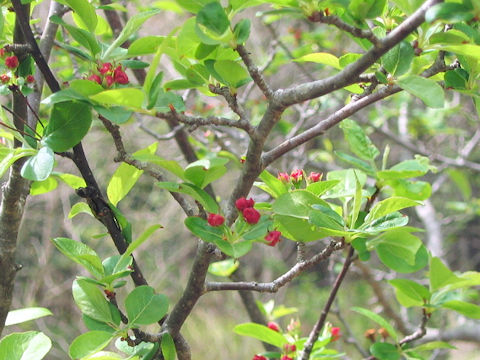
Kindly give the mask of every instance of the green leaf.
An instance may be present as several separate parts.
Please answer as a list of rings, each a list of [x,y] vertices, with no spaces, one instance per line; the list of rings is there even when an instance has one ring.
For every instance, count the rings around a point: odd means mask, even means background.
[[[374,234],[385,231],[404,226],[408,223],[408,217],[401,214],[402,213],[394,212],[394,213],[386,215],[371,222],[365,222],[357,229],[368,234]]]
[[[311,62],[318,63],[330,66],[336,69],[341,69],[341,67],[339,63],[339,59],[336,56],[329,53],[322,52],[318,52],[316,53],[312,53],[304,55],[296,59],[294,59],[294,61],[299,62]]]
[[[242,19],[241,21],[236,24],[233,31],[235,39],[236,44],[244,44],[248,38],[250,34],[251,23],[249,19]],[[197,50],[198,52],[198,47]]]
[[[312,208],[311,206],[315,204],[321,205],[329,208],[329,204],[322,200],[310,192],[305,190],[294,190],[296,191],[289,192],[282,195],[274,201],[273,206],[273,211],[278,215],[286,215],[291,217],[300,218],[308,220]]]
[[[349,145],[352,152],[362,159],[369,161],[373,161],[380,153],[376,147],[367,136],[363,130],[354,120],[346,119],[340,123],[340,128],[343,130],[345,138]]]
[[[86,0],[60,0],[59,3],[66,5],[73,9],[83,22],[91,33],[94,33],[98,21],[97,16],[95,12],[95,8]]]
[[[109,332],[96,330],[97,331],[90,331],[83,334],[74,339],[69,348],[69,355],[72,359],[76,359],[83,358],[96,353],[106,347],[114,337],[112,333]]]
[[[395,330],[390,324],[389,322],[379,315],[367,309],[358,307],[353,307],[350,309],[366,317],[380,325],[381,327],[385,328],[394,341],[398,341],[398,336]]]
[[[22,167],[21,172],[21,176],[29,180],[36,181],[42,181],[47,179],[50,175],[53,169],[55,160],[53,151],[47,147],[42,147],[37,154],[31,157],[26,161]]]
[[[351,213],[350,227],[353,228],[357,225],[356,224],[360,210],[362,202],[362,187],[357,178],[356,181],[356,190],[354,198],[353,205]]]
[[[7,317],[5,321],[5,326],[8,326],[18,324],[47,316],[53,315],[50,310],[42,307],[31,307],[27,308],[24,308],[16,310],[12,310],[8,312]]]
[[[66,93],[68,94],[71,92],[72,99],[77,99],[87,101],[89,100],[86,97],[103,91],[104,89],[101,85],[93,81],[85,79],[75,79],[69,82],[69,88],[60,91],[52,94],[46,99],[41,102],[46,104],[47,99],[54,98],[59,95],[56,94]]]
[[[184,176],[188,180],[200,188],[204,188],[206,186],[210,183],[218,179],[224,175],[228,169],[224,166],[229,160],[225,158],[216,157],[209,159],[201,159],[189,164],[185,169]]]
[[[443,88],[438,84],[434,80],[415,75],[409,75],[397,80],[396,84],[411,94],[418,97],[428,106],[434,108],[444,108],[444,100],[445,96]]]
[[[218,242],[223,241],[223,234],[224,236],[223,230],[219,227],[213,227],[208,224],[206,220],[199,217],[187,217],[184,222],[186,226],[192,233],[200,238],[205,241],[216,244]]]
[[[129,18],[129,19],[123,28],[121,32],[115,40],[106,50],[102,57],[103,60],[108,60],[111,54],[115,49],[119,47],[133,34],[141,27],[143,23],[151,17],[161,12],[162,11],[158,9],[143,12],[136,14]]]
[[[161,342],[161,347],[162,353],[164,360],[175,360],[176,358],[176,350],[175,345],[173,339],[169,333],[165,333],[162,337]]]
[[[237,62],[232,60],[219,60],[214,63],[213,67],[216,72],[221,77],[218,80],[233,88],[238,88],[250,81],[251,79],[247,70]]]
[[[184,174],[184,170],[177,161],[171,160],[167,160],[157,155],[145,154],[137,154],[139,155],[132,154],[133,159],[143,162],[148,162],[157,165],[173,174],[183,180],[187,180]]]
[[[444,20],[449,23],[453,23],[457,22],[468,21],[474,17],[474,13],[472,11],[472,5],[468,6],[464,4],[456,3],[445,3],[437,4],[429,8],[425,14],[425,21],[430,23],[434,21],[439,19]]]
[[[54,15],[49,18],[52,22],[63,26],[77,42],[90,52],[93,59],[101,50],[100,46],[93,33],[76,27],[68,24],[56,15]]]
[[[365,222],[370,222],[374,220],[395,212],[402,209],[409,207],[420,205],[423,203],[406,198],[398,197],[391,197],[377,203],[370,211],[365,219]]]
[[[110,309],[109,304],[97,286],[83,279],[76,279],[72,285],[72,291],[75,302],[83,314],[84,314],[98,321],[108,323],[113,323],[113,318]]]
[[[256,182],[254,185],[265,191],[270,194],[274,198],[278,198],[279,196],[288,192],[287,188],[283,182],[266,170],[263,170],[259,177],[264,183],[264,184]]]
[[[431,295],[428,289],[414,281],[407,279],[394,279],[389,281],[389,282],[395,289],[397,299],[401,305],[405,307],[420,306],[424,306],[430,299]]]
[[[166,91],[166,92],[159,94],[154,105],[155,109],[160,112],[171,112],[170,105],[174,105],[173,106],[177,112],[182,112],[186,110],[185,104],[181,96],[171,91]],[[165,83],[164,86],[167,87],[170,83]]]
[[[445,302],[441,306],[444,308],[450,309],[470,318],[476,319],[480,319],[480,306],[466,302],[458,300],[453,300]]]
[[[254,323],[243,323],[245,324],[240,324],[234,327],[234,332],[240,335],[248,336],[252,337],[261,341],[275,346],[281,349],[288,342],[284,335],[267,327],[266,326]]]
[[[14,333],[4,336],[0,341],[0,359],[11,360],[41,360],[49,351],[51,347],[51,340],[41,332],[29,331],[30,332]]]
[[[222,239],[220,242],[218,239],[215,243],[219,249],[227,255],[237,259],[245,255],[251,250],[252,246],[252,241],[240,241],[233,243],[231,243]]]
[[[163,93],[163,89],[162,89],[161,85],[163,78],[163,72],[159,72],[155,77],[152,82],[149,92],[148,96],[148,100],[147,109],[150,109],[154,107],[157,102],[159,95]]]
[[[209,265],[208,272],[214,275],[224,277],[228,277],[235,272],[238,268],[240,264],[239,261],[231,258],[222,261],[214,262]]]
[[[110,202],[115,206],[126,196],[133,187],[143,173],[143,170],[140,170],[133,166],[125,163],[121,163],[112,176],[107,187],[107,196]],[[156,151],[159,143],[154,143],[146,148],[135,152],[134,155],[153,155]]]
[[[387,170],[378,171],[377,174],[378,178],[386,180],[394,179],[409,178],[417,177],[425,175],[430,169],[428,158],[417,156],[415,160],[406,160],[399,163]]]
[[[91,107],[85,103],[74,101],[67,101],[55,104],[51,113],[50,120],[45,130],[42,143],[51,149],[56,152],[63,152],[68,150],[78,144],[89,131],[92,120]]]
[[[242,234],[242,238],[245,240],[263,240],[269,229],[272,228],[272,221],[267,217],[261,217],[258,223],[254,225],[249,227],[249,229]]]
[[[179,184],[171,182],[160,182],[156,185],[171,192],[177,192],[186,194],[190,196],[200,203],[204,208],[208,212],[212,213],[216,213],[219,211],[219,207],[215,200],[202,189],[192,184],[186,183]]]
[[[370,351],[373,356],[378,359],[385,360],[398,360],[401,358],[401,354],[399,349],[394,345],[393,344],[377,342],[377,343],[372,344],[370,347]]]
[[[152,54],[156,52],[158,47],[165,40],[165,36],[145,36],[139,38],[132,42],[128,49],[128,57],[136,57],[138,56]]]
[[[306,242],[315,241],[331,235],[332,231],[335,235],[337,230],[319,230],[319,228],[312,224],[307,220],[305,219],[282,215],[275,214],[274,217],[275,223],[274,227],[281,232],[283,236],[292,240],[302,242]]]
[[[341,231],[345,231],[344,225],[344,221],[342,217],[328,206],[320,205],[313,205],[313,209],[309,214],[309,221],[315,225],[323,228],[327,228]]]
[[[419,248],[416,253],[412,264],[411,260],[405,258],[402,255],[410,253],[404,249],[401,253],[402,247],[400,242],[396,244],[388,243],[380,243],[376,248],[379,258],[385,266],[399,273],[412,273],[418,271],[423,268],[428,264],[428,258],[429,260],[428,252],[423,244]]]
[[[222,35],[229,28],[230,22],[222,6],[217,2],[212,2],[207,4],[197,13],[196,20],[197,24],[201,24],[218,35]]]
[[[407,41],[403,41],[390,50],[381,58],[383,67],[391,74],[394,76],[399,76],[405,74],[410,68],[412,61],[414,57],[414,50],[412,46]]]
[[[394,193],[393,195],[397,197],[409,198],[409,199],[421,201],[425,200],[429,198],[432,192],[431,186],[428,182],[420,181],[413,181],[402,179],[395,180],[391,180],[385,181],[385,185],[389,186],[393,189]]]
[[[104,117],[114,123],[119,125],[124,123],[128,121],[131,117],[133,113],[132,111],[129,111],[122,107],[116,106],[107,107],[99,106],[94,106],[94,110],[98,112],[98,114]]]
[[[306,190],[312,193],[317,196],[320,196],[341,182],[338,180],[327,180],[325,181],[320,181],[312,183],[307,185]]]
[[[356,19],[372,19],[381,16],[386,8],[387,0],[351,0],[348,9]]]
[[[168,300],[165,295],[159,294],[155,294],[153,288],[145,285],[136,288],[131,292],[129,294],[125,300],[125,306],[127,314],[129,327],[135,327],[139,325],[146,325],[154,323],[158,321],[167,313],[168,307]]]
[[[88,104],[88,99],[82,94],[71,88],[61,90],[52,94],[40,102],[48,107],[58,103],[75,100],[82,102],[87,102]],[[86,80],[82,80],[98,86],[101,86],[91,81]],[[81,87],[78,84],[77,87]],[[79,79],[75,81],[80,81]]]
[[[429,342],[428,342],[412,348],[408,350],[411,350],[416,352],[425,351],[429,351],[437,349],[456,349],[456,347],[451,345],[448,343],[441,341],[431,341]]]
[[[339,157],[342,160],[346,162],[363,171],[369,175],[374,176],[376,170],[370,163],[340,151],[334,151],[335,155]]]
[[[462,280],[454,274],[448,267],[444,265],[442,261],[437,257],[432,257],[430,261],[430,269],[429,274],[431,291],[435,291],[447,285],[456,283]]]
[[[113,105],[129,107],[136,108],[141,108],[144,100],[144,94],[141,90],[134,88],[120,88],[118,89],[106,90],[96,94],[89,96],[90,99],[99,103],[107,105]]]
[[[69,220],[80,213],[85,213],[91,215],[92,217],[94,216],[92,213],[90,208],[88,204],[84,202],[80,202],[73,205],[68,215]]]
[[[98,321],[91,318],[84,314],[82,314],[82,319],[84,322],[88,330],[95,331],[99,330],[102,331],[108,332],[112,334],[118,329],[114,327],[112,327],[112,324],[106,324],[108,323]]]
[[[97,279],[101,279],[104,275],[103,267],[100,259],[95,251],[86,245],[78,241],[73,240],[68,238],[59,237],[52,240],[57,249],[70,259],[84,267]]]
[[[445,86],[447,89],[450,88],[458,89],[463,90],[467,89],[468,85],[468,81],[469,75],[464,69],[458,68],[457,69],[451,70],[444,73]]]

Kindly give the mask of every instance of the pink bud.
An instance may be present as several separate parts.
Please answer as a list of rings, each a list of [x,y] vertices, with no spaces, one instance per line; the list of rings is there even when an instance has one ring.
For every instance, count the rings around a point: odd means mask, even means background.
[[[89,80],[97,83],[100,84],[102,83],[102,81],[99,75],[93,74],[89,76],[88,79]]]
[[[274,246],[280,241],[281,232],[279,231],[273,230],[275,231],[270,231],[265,237],[265,239],[268,243],[268,245],[273,247]]]
[[[279,171],[277,178],[282,181],[282,182],[287,183],[290,181],[290,177],[288,173],[280,172]]]
[[[323,174],[321,173],[315,172],[311,172],[308,178],[309,181],[312,182],[317,182],[321,180]]]
[[[127,74],[122,70],[121,66],[118,66],[114,71],[114,80],[116,83],[123,84],[128,84],[129,82],[129,80]]]
[[[274,331],[279,332],[280,332],[280,329],[277,323],[273,322],[268,322],[267,325],[268,328]]]
[[[299,169],[292,171],[291,175],[290,175],[292,179],[294,182],[298,182],[302,180],[303,178],[303,170]]]
[[[252,208],[245,208],[242,213],[244,218],[247,223],[253,225],[253,224],[257,224],[261,216],[259,212],[256,209]]]
[[[207,220],[209,224],[209,225],[214,227],[221,226],[224,222],[225,220],[223,216],[219,214],[216,214],[210,213]]]
[[[331,341],[337,341],[341,336],[341,332],[339,327],[332,327],[330,330],[332,337]]]
[[[18,67],[19,63],[18,58],[15,56],[10,56],[5,59],[5,65],[10,69],[14,69]]]
[[[255,203],[253,199],[247,199],[244,197],[240,197],[242,198],[237,199],[235,203],[236,207],[239,211],[242,211],[247,208],[251,208],[253,207]]]

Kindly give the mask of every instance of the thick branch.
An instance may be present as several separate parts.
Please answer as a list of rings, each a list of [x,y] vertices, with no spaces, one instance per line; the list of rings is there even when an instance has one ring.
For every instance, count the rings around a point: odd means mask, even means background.
[[[379,58],[404,39],[424,22],[425,12],[432,6],[443,1],[439,0],[427,0],[420,8],[393,30],[384,38],[379,41],[357,61],[349,65],[337,74],[322,80],[315,81],[295,86],[285,90],[279,90],[275,92],[280,104],[285,107],[321,96],[332,92],[354,83],[357,78],[361,74],[377,61]]]

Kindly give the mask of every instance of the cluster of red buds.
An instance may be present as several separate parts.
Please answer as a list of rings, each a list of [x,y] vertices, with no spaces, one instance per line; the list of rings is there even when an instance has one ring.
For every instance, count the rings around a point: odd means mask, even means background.
[[[18,79],[20,78],[15,75],[14,71],[18,68],[19,64],[19,60],[17,56],[7,53],[4,48],[0,48],[0,58],[4,59],[4,63],[5,67],[9,69],[9,71],[0,75],[0,83],[7,85],[15,85],[19,83]],[[23,80],[28,84],[34,84],[35,80],[33,75],[27,75]]]
[[[283,182],[284,183],[288,183],[293,182],[291,183],[297,184],[303,180],[305,176],[304,170],[300,169],[296,169],[289,174],[284,172],[279,172],[277,178]],[[309,183],[313,183],[316,182],[321,181],[323,173],[314,172],[310,172],[310,175],[306,178]]]
[[[242,213],[244,219],[247,223],[252,225],[257,224],[261,216],[259,212],[255,209],[254,210],[254,205],[255,203],[253,199],[247,199],[244,197],[237,199],[235,203],[236,208]]]
[[[217,227],[223,225],[224,221],[225,223],[225,218],[221,215],[220,214],[210,213],[208,216],[207,221],[210,226]]]
[[[330,329],[331,337],[332,335],[331,340],[332,342],[337,341],[341,336],[342,335],[339,327],[331,327]]]
[[[124,85],[129,83],[129,79],[121,64],[115,67],[110,62],[106,62],[99,65],[94,73],[87,78],[88,80],[93,81],[109,89],[113,84],[119,84]]]

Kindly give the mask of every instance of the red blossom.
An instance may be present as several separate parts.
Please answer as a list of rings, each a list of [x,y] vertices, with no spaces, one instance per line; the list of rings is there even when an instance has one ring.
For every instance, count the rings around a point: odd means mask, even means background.
[[[10,56],[5,59],[5,65],[10,69],[14,69],[18,67],[19,63],[18,58],[15,56]]]
[[[109,87],[115,82],[113,77],[109,75],[108,74],[105,78],[105,79],[107,86],[108,87]]]
[[[0,57],[4,58],[3,57],[5,56],[6,52],[4,48],[0,48]]]
[[[292,360],[294,359],[286,355],[285,355],[283,356],[282,356],[280,360]]]
[[[331,341],[337,341],[341,336],[342,335],[339,327],[332,327],[330,330],[332,337]]]
[[[274,331],[279,332],[280,332],[280,328],[278,324],[274,322],[268,322],[267,325],[268,328]]]
[[[210,226],[214,226],[215,227],[220,226],[223,224],[225,220],[223,216],[219,214],[210,213],[207,220]]]
[[[237,199],[235,203],[236,208],[240,211],[242,211],[247,208],[251,208],[253,207],[255,203],[253,199],[252,198],[248,199],[244,198],[246,197],[242,197],[238,199]]]
[[[270,231],[265,237],[265,239],[268,243],[268,245],[273,247],[274,246],[280,241],[281,232],[279,231],[273,230],[275,231]]]
[[[259,212],[255,209],[253,208],[245,208],[242,213],[245,220],[248,224],[257,224],[261,216]]]
[[[99,84],[102,84],[102,81],[99,75],[93,74],[88,77],[88,80],[95,82]]]
[[[277,178],[283,182],[286,183],[288,183],[290,179],[290,177],[288,173],[280,172],[279,171]]]
[[[8,83],[10,81],[10,77],[6,74],[2,74],[1,76],[0,74],[0,81],[4,84]]]
[[[256,356],[255,354],[252,360],[269,360],[264,356],[260,355],[256,354]]]
[[[317,182],[321,180],[323,174],[321,173],[315,172],[311,172],[308,178],[309,181],[313,182]]]
[[[26,80],[27,83],[34,83],[35,81],[35,79],[33,75],[27,75]]]
[[[294,182],[298,182],[302,180],[303,178],[303,170],[299,169],[292,171],[291,175],[290,175],[292,179]]]
[[[292,353],[296,351],[296,347],[295,344],[285,344],[284,347],[284,351],[288,354]]]
[[[114,81],[119,84],[128,84],[129,82],[129,80],[127,74],[123,71],[121,66],[118,66],[114,71],[113,77],[114,75]]]
[[[112,71],[113,69],[113,67],[111,63],[107,62],[108,63],[103,63],[102,65],[98,70],[101,74],[105,74]]]

